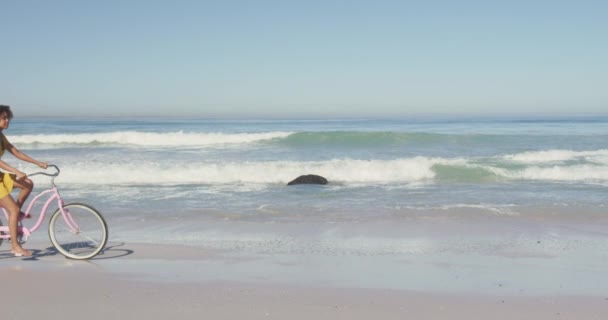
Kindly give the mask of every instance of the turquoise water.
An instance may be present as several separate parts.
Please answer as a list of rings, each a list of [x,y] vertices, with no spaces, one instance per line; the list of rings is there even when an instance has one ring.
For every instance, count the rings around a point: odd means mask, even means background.
[[[354,223],[399,223],[449,217],[455,221],[466,221],[472,217],[532,216],[550,219],[601,215],[605,207],[608,184],[608,117],[567,119],[386,119],[277,120],[138,119],[15,119],[5,134],[14,145],[34,157],[57,164],[63,171],[57,181],[66,198],[90,203],[99,208],[114,225],[115,237],[149,241],[172,241],[176,243],[210,243],[211,239],[227,237],[224,245],[235,239],[255,240],[265,232],[265,224],[312,225],[307,231],[291,231],[290,236],[318,228],[327,231],[329,226],[347,227]],[[325,186],[286,186],[287,182],[302,174],[320,174],[331,182]],[[37,186],[43,187],[49,183],[42,177],[35,177]],[[31,172],[36,168],[22,164],[22,171]],[[4,160],[16,164],[15,159],[5,155]],[[243,224],[249,224],[246,232],[240,233]],[[235,227],[228,237],[222,232]]]

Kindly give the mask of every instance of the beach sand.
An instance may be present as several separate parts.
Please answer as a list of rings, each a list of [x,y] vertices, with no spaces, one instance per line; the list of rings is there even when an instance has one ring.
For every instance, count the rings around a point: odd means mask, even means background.
[[[443,287],[434,285],[397,289],[359,285],[353,281],[335,282],[322,280],[336,277],[336,270],[328,270],[326,265],[301,260],[294,264],[280,263],[275,258],[261,259],[192,247],[120,243],[110,243],[110,249],[96,259],[89,261],[75,261],[66,259],[52,251],[48,243],[37,242],[26,245],[35,251],[34,258],[19,258],[10,256],[7,245],[0,246],[0,279],[3,289],[0,298],[3,319],[165,319],[169,318],[190,319],[536,319],[604,319],[608,313],[608,289],[604,295],[595,290],[573,294],[567,290],[527,290],[523,287],[507,289],[510,283],[517,283],[517,276],[503,275],[501,282],[491,284],[492,289],[458,286],[446,281]],[[453,274],[462,271],[458,281],[481,282],[471,268],[454,265],[440,269]],[[436,269],[428,268],[429,283],[434,275]],[[510,269],[525,268],[515,263]],[[260,267],[254,272],[246,272],[254,266]],[[360,276],[374,278],[373,274],[367,273]],[[289,273],[294,267],[299,271]]]

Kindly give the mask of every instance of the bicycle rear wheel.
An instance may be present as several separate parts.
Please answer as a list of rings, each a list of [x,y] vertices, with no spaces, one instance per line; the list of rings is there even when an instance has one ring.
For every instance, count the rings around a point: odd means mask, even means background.
[[[68,258],[81,260],[91,258],[98,254],[105,246],[108,238],[107,224],[99,212],[93,208],[87,205],[78,203],[68,204],[63,206],[64,215],[61,208],[56,210],[52,216],[49,223],[49,233],[50,239],[55,248],[62,254]]]

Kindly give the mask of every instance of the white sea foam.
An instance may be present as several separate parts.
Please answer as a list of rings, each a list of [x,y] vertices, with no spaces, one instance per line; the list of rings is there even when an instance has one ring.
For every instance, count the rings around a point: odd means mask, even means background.
[[[559,162],[567,161],[582,158],[597,159],[604,162],[608,156],[608,150],[604,149],[588,151],[556,150],[531,151],[510,155],[502,157],[507,160],[523,163],[528,163],[532,164],[536,163]]]
[[[377,183],[412,182],[435,178],[435,173],[432,169],[433,165],[440,163],[459,163],[463,160],[450,160],[439,158],[415,157],[393,160],[366,160],[338,159],[323,161],[300,162],[296,161],[270,161],[248,162],[203,163],[76,163],[62,168],[61,181],[69,183],[146,185],[199,184],[246,183],[277,183],[284,184],[303,174],[317,174],[325,177],[332,182]]]
[[[64,146],[90,144],[113,145],[126,145],[148,147],[184,147],[207,146],[231,144],[244,144],[286,137],[293,133],[287,132],[239,133],[228,134],[226,133],[190,133],[179,131],[166,133],[127,131],[116,131],[118,132],[98,133],[61,134],[33,135],[18,135],[10,137],[10,141],[14,144],[30,145],[34,144],[50,146]]]
[[[504,171],[503,173],[506,177],[514,179],[535,180],[569,181],[604,181],[608,180],[608,167],[604,166],[588,165],[577,165],[573,166],[562,166],[540,167],[535,166],[516,171]]]
[[[442,210],[463,209],[473,209],[491,212],[491,213],[499,215],[519,215],[519,213],[513,211],[510,209],[516,205],[505,205],[483,204],[454,204],[452,205],[446,205],[438,207]],[[427,207],[423,209],[428,209]]]
[[[602,154],[598,155],[595,155],[587,157],[586,159],[588,162],[600,165],[608,165],[608,154]]]

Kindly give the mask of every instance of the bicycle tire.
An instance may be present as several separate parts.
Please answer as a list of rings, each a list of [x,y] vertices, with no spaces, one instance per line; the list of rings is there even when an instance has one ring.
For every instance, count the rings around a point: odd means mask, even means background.
[[[62,213],[61,207],[53,213],[49,223],[49,237],[55,249],[67,258],[80,260],[89,259],[100,253],[106,245],[108,237],[108,233],[107,224],[102,215],[95,209],[88,205],[80,203],[71,203],[63,206],[63,210],[69,213],[73,221],[77,226],[73,227],[71,222],[68,222]]]

